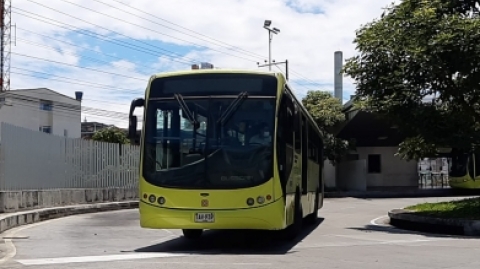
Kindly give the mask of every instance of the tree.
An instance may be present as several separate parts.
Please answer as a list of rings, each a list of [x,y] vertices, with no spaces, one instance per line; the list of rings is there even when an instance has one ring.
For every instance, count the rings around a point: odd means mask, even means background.
[[[480,145],[480,30],[479,1],[467,0],[403,0],[400,4],[389,6],[379,19],[363,26],[357,31],[354,42],[361,55],[347,59],[343,72],[356,80],[356,103],[360,108],[377,114],[397,125],[407,138],[400,146],[398,154],[403,158],[409,160],[436,155],[438,147],[449,147],[465,152]]]
[[[126,136],[125,132],[117,127],[112,126],[110,127],[104,128],[98,131],[93,135],[92,139],[96,141],[107,142],[111,143],[128,144],[129,142],[128,138]]]
[[[333,134],[328,130],[332,127],[344,121],[346,117],[342,111],[343,107],[339,99],[333,97],[329,92],[323,91],[308,91],[306,97],[302,98],[302,103],[315,120],[322,133],[325,153],[324,154],[324,160],[328,159],[334,165],[340,161],[349,151],[355,148],[353,143],[341,139],[335,138]]]

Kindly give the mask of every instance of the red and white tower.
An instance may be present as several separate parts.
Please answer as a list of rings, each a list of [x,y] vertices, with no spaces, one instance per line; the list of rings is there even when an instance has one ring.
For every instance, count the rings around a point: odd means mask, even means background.
[[[0,44],[1,53],[0,58],[0,86],[1,84],[0,92],[2,92],[10,90],[10,69],[11,47],[11,0],[0,0],[0,21],[1,25]]]

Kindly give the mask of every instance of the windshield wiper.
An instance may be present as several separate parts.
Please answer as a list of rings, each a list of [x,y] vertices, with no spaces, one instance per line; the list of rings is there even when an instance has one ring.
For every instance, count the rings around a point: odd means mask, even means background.
[[[240,103],[248,97],[248,92],[244,91],[245,92],[241,92],[233,102],[229,105],[225,111],[220,117],[217,121],[217,124],[221,122],[223,126],[227,120],[240,105]]]
[[[185,113],[187,117],[188,120],[193,124],[194,128],[198,128],[196,127],[200,125],[199,124],[197,120],[196,120],[191,111],[190,111],[183,98],[182,95],[178,94],[174,94],[174,97],[177,101],[181,108]]]

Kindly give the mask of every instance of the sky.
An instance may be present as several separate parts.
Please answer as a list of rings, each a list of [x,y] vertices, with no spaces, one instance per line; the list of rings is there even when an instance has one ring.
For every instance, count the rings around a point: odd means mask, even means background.
[[[216,68],[263,69],[268,71],[268,67],[258,67],[257,63],[264,64],[268,59],[268,32],[263,27],[264,20],[272,20],[272,27],[280,28],[280,33],[272,38],[272,59],[278,62],[288,60],[290,81],[297,97],[302,98],[310,90],[323,90],[333,92],[334,70],[334,51],[343,51],[344,59],[352,57],[358,53],[353,42],[356,29],[380,16],[382,9],[391,4],[392,0],[229,0],[166,0],[158,1],[136,0],[14,0],[12,6],[11,90],[45,87],[74,98],[76,91],[83,91],[82,120],[102,122],[124,128],[128,127],[128,114],[130,103],[134,98],[143,97],[149,77],[154,73],[190,69],[192,64],[203,62],[212,63]],[[347,101],[355,88],[352,78],[343,77],[343,102]],[[279,64],[271,70],[285,73],[285,64]],[[135,114],[141,115],[142,109],[137,109]]]

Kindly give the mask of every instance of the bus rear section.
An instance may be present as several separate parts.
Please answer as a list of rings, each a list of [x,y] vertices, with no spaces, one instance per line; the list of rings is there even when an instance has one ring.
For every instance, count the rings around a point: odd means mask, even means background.
[[[199,72],[153,78],[147,90],[144,117],[144,129],[142,133],[142,151],[140,173],[140,214],[142,227],[162,229],[282,229],[284,225],[285,207],[280,184],[275,178],[274,161],[274,133],[277,86],[277,78],[271,74],[204,72]]]

